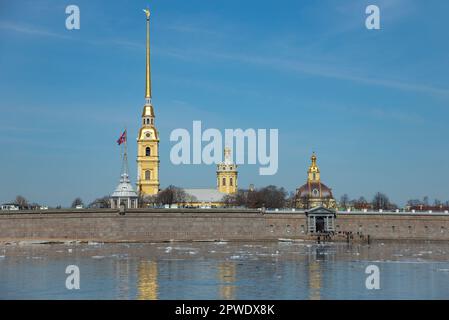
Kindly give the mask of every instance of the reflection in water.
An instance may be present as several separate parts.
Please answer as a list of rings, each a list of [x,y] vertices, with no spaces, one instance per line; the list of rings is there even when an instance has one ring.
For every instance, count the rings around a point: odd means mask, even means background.
[[[381,243],[345,245],[340,243],[319,245],[310,243],[283,243],[179,243],[169,251],[165,245],[141,244],[105,244],[98,246],[80,244],[72,245],[63,244],[41,245],[14,245],[0,246],[0,299],[171,299],[377,299],[449,299],[449,242],[427,243]],[[81,290],[67,290],[65,286],[66,276],[64,270],[70,263],[82,266]],[[365,284],[367,276],[366,267],[373,264],[381,270],[381,290],[367,290]]]
[[[309,299],[312,300],[320,300],[321,278],[320,269],[320,265],[319,261],[313,261],[309,263]]]
[[[320,266],[321,261],[325,259],[325,252],[324,248],[319,247],[315,249],[315,254],[310,253],[309,258],[308,270],[309,272],[309,300],[320,300],[321,298],[320,292],[322,283],[321,274],[321,264]]]
[[[128,299],[129,297],[130,285],[129,279],[130,275],[130,271],[129,260],[127,259],[125,260],[117,260],[116,265],[116,279],[118,279],[117,290],[118,290],[117,294],[117,298],[120,299]]]
[[[220,262],[218,265],[218,277],[220,281],[219,290],[221,299],[230,300],[235,299],[235,290],[236,270],[236,266],[235,262]]]
[[[140,261],[138,268],[138,300],[158,300],[158,271],[157,262],[153,261]]]

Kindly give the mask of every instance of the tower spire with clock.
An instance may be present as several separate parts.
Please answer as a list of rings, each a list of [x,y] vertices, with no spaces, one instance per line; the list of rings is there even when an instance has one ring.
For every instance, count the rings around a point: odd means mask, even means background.
[[[155,121],[154,109],[152,103],[151,80],[150,53],[150,13],[149,9],[144,9],[146,17],[146,70],[145,93],[145,103],[143,107],[141,126],[137,140],[138,149],[137,150],[137,188],[139,193],[143,196],[157,194],[159,190],[159,167],[158,146],[159,142],[158,133],[155,125]]]

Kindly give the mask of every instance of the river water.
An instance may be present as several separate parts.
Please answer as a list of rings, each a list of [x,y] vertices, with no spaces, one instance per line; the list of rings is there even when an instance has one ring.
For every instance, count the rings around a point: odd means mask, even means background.
[[[318,244],[303,242],[214,242],[176,243],[115,244],[90,243],[86,244],[26,244],[0,245],[0,299],[449,299],[449,243],[437,242],[429,243],[379,242],[372,244]],[[66,289],[66,279],[73,274],[65,274],[68,265],[78,266],[80,289]],[[366,278],[376,276],[366,273],[367,267],[375,265],[379,271],[379,289],[367,289]]]

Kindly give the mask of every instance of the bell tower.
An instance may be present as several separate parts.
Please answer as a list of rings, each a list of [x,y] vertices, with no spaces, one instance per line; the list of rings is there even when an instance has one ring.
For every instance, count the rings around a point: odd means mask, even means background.
[[[224,162],[217,165],[217,188],[219,192],[228,194],[232,194],[237,192],[238,186],[237,175],[238,177],[237,166],[232,161],[231,149],[225,146],[224,153]]]
[[[150,12],[148,8],[144,10],[146,17],[146,71],[145,94],[145,103],[143,107],[141,125],[137,139],[137,190],[140,195],[153,195],[159,193],[159,158],[158,153],[159,139],[159,135],[155,125],[155,117],[152,103],[151,82],[150,53]]]

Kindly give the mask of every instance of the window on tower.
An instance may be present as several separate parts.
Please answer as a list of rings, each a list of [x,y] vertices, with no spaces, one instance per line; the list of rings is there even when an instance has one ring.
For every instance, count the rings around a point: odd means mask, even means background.
[[[145,180],[150,180],[151,178],[151,171],[147,170],[146,172],[145,170]]]
[[[230,186],[233,186],[233,180],[234,179],[230,178]]]
[[[223,178],[222,181],[222,185],[225,186],[226,186],[226,178]]]
[[[152,155],[151,154],[151,150],[150,147],[146,147],[145,151],[145,155],[148,156]]]

